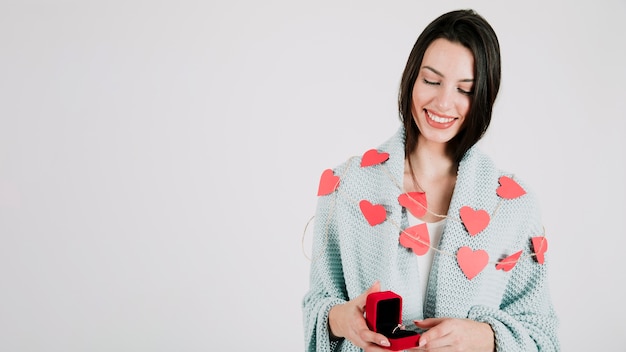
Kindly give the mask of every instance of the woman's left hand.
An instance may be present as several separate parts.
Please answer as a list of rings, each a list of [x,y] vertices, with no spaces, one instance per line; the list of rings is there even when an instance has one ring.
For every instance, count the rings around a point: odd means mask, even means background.
[[[489,324],[466,319],[446,318],[430,318],[423,320],[414,322],[417,327],[428,330],[420,336],[419,347],[411,350],[418,351],[435,351],[439,352],[452,351],[460,351],[491,352],[495,351],[494,333]]]

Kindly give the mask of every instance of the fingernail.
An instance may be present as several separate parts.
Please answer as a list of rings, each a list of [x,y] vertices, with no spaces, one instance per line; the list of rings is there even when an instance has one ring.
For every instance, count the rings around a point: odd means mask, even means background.
[[[388,340],[381,340],[380,345],[388,347],[390,346],[390,344]]]
[[[424,339],[420,339],[419,342],[418,347],[424,347],[422,346],[426,345],[427,341]]]

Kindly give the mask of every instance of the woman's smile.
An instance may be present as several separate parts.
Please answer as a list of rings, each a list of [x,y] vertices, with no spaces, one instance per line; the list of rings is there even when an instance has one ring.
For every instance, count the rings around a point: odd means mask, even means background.
[[[428,118],[427,120],[430,125],[435,128],[444,129],[449,127],[458,119],[455,117],[451,117],[439,114],[428,110],[424,110],[426,115]]]

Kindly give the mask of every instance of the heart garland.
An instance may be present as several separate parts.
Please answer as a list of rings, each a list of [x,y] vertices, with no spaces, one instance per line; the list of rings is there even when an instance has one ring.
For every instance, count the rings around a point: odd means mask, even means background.
[[[402,194],[398,197],[398,201],[400,205],[404,207],[415,217],[420,218],[426,214],[427,210],[427,202],[425,192],[408,192]]]
[[[500,186],[496,189],[496,193],[501,197],[505,199],[514,199],[526,194],[526,191],[517,183],[511,178],[506,176],[499,177]]]
[[[548,246],[547,239],[543,236],[537,236],[539,237],[534,237],[531,239],[533,247],[533,249],[535,253],[535,258],[539,264],[544,264],[545,259],[544,255],[547,250]]]
[[[422,223],[417,225],[409,227],[400,233],[399,241],[402,246],[406,248],[410,248],[415,254],[419,256],[423,255],[427,253],[430,247],[430,237],[426,223]]]
[[[381,205],[376,204],[376,206],[367,200],[360,200],[359,205],[361,211],[367,221],[371,226],[375,226],[385,221],[386,219],[386,212],[385,208]]]
[[[460,216],[462,221],[470,235],[474,236],[486,228],[490,221],[490,215],[484,210],[475,210],[468,206],[463,206],[460,210]]]
[[[370,149],[363,154],[361,161],[361,167],[367,167],[383,163],[389,158],[389,154],[385,152],[380,152],[375,149]]]
[[[485,251],[480,249],[476,250],[472,250],[470,247],[464,246],[459,249],[457,253],[457,261],[461,269],[468,279],[471,280],[479,274],[484,268],[488,264],[489,258],[488,253]]]
[[[340,179],[339,177],[335,175],[332,169],[327,169],[323,171],[320,179],[317,196],[327,195],[335,191],[339,185]]]
[[[482,272],[489,262],[489,254],[484,250],[480,249],[474,250],[467,246],[463,246],[456,253],[457,262],[461,270],[470,281]],[[425,255],[430,248],[442,252],[430,245],[430,238],[426,222],[400,231],[399,240],[400,245],[411,250],[417,255]],[[462,206],[459,211],[459,216],[469,235],[473,237],[479,234],[489,225],[491,218],[488,212],[482,209],[475,209],[469,206]],[[425,192],[409,192],[398,195],[398,203],[418,218],[424,216],[428,210]],[[359,202],[359,207],[366,221],[372,226],[379,225],[387,219],[386,209],[381,204],[373,204],[368,200],[364,199]],[[509,176],[501,176],[498,180],[500,185],[496,190],[496,194],[503,199],[510,200],[523,196],[527,192]],[[340,177],[335,175],[333,169],[327,169],[322,172],[318,188],[318,196],[326,196],[336,191],[340,183]],[[389,154],[375,149],[371,149],[362,154],[360,166],[363,168],[382,164],[389,159]],[[545,236],[531,237],[532,248],[535,259],[539,264],[543,264],[548,246]],[[519,261],[523,251],[521,250],[496,263],[495,269],[507,272],[512,270]]]
[[[509,256],[504,259],[497,264],[496,265],[496,270],[502,270],[506,272],[510,271],[516,264],[518,260],[522,253],[522,250],[521,250]]]

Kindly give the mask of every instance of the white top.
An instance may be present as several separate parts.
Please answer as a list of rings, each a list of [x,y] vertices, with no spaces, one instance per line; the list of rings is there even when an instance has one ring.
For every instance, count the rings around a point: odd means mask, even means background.
[[[419,284],[423,299],[425,302],[427,283],[435,251],[432,247],[437,248],[441,239],[445,222],[445,218],[436,222],[431,223],[427,223],[428,232],[430,237],[430,245],[431,247],[425,255],[417,256],[419,275]],[[408,220],[409,226],[416,226],[425,222],[417,218],[407,211]]]

